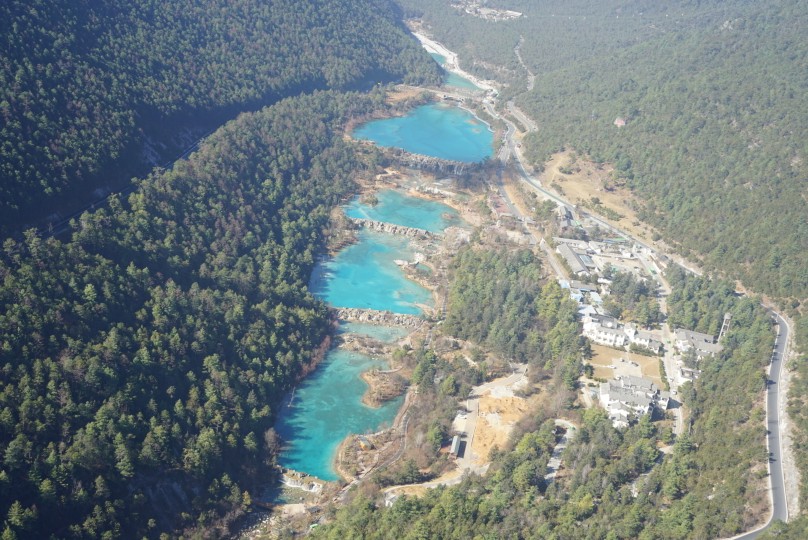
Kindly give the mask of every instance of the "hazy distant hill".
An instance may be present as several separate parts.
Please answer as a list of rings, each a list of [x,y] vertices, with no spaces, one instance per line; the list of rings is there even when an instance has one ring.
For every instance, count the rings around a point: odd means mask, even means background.
[[[11,0],[0,4],[0,214],[0,227],[28,220],[31,209],[40,212],[64,192],[80,186],[84,195],[126,157],[127,165],[140,158],[140,142],[145,132],[158,136],[163,125],[175,129],[178,123],[227,108],[254,107],[287,94],[316,87],[349,88],[364,80],[440,80],[434,65],[423,61],[425,53],[404,33],[388,0],[238,0],[171,0],[158,2],[147,0],[90,0],[25,1]]]

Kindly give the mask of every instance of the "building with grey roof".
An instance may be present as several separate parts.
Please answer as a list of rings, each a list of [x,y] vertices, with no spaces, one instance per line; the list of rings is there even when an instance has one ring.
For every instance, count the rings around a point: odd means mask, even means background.
[[[572,273],[577,275],[582,274],[587,274],[588,270],[586,266],[579,257],[567,243],[563,243],[557,246],[557,252],[566,262]]]
[[[710,355],[714,355],[722,350],[722,346],[714,341],[714,336],[689,330],[679,328],[674,331],[675,337],[674,345],[679,352],[685,352],[693,348],[695,349],[698,356],[702,357]]]
[[[668,405],[670,397],[667,392],[662,392],[649,379],[627,375],[601,383],[599,389],[599,400],[601,404],[607,411],[615,427],[627,427],[633,419],[653,412],[654,408],[665,410]]]

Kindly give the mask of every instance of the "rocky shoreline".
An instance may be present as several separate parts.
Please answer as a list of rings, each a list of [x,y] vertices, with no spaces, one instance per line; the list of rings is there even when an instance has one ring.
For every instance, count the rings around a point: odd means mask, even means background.
[[[424,318],[415,315],[401,314],[388,311],[354,308],[331,308],[335,318],[345,321],[367,323],[388,326],[398,326],[408,328],[416,328],[424,323]]]
[[[408,237],[421,238],[425,238],[429,239],[438,236],[435,234],[423,229],[404,226],[391,223],[359,218],[349,218],[350,222],[360,227],[376,231]]]

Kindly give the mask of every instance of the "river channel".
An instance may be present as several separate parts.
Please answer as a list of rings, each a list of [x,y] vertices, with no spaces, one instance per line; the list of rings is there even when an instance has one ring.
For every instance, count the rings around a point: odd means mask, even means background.
[[[435,52],[429,53],[443,69],[444,73],[444,84],[449,87],[459,88],[464,90],[479,91],[482,89],[469,80],[457,74],[447,70],[445,66],[447,59],[442,55]]]
[[[392,422],[403,400],[399,397],[376,409],[364,405],[361,399],[367,387],[359,374],[374,367],[386,367],[386,360],[336,348],[330,351],[317,369],[297,386],[280,413],[276,428],[285,445],[279,459],[280,465],[330,481],[339,480],[334,465],[335,453],[341,441],[349,434],[372,432]],[[417,315],[432,304],[432,292],[407,278],[395,260],[412,260],[415,254],[407,238],[363,229],[358,233],[357,242],[343,249],[334,257],[320,262],[313,272],[310,288],[313,293],[334,307],[355,307]],[[488,126],[466,110],[451,105],[437,104],[419,107],[402,117],[374,121],[359,127],[354,133],[354,137],[369,139],[382,146],[396,146],[411,152],[457,161],[476,162],[491,156],[493,135]],[[344,207],[345,215],[423,229],[436,233],[463,223],[455,210],[443,204],[410,196],[395,190],[377,192],[377,203],[371,206],[356,199]],[[382,341],[393,342],[405,336],[407,331],[398,328],[342,323],[339,332],[364,334]]]

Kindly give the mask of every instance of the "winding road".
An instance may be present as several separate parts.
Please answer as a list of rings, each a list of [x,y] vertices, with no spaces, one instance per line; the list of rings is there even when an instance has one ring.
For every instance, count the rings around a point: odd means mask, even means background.
[[[732,538],[740,540],[751,540],[756,538],[766,530],[775,520],[787,522],[789,515],[785,490],[785,480],[783,466],[780,426],[780,415],[784,414],[783,405],[779,391],[781,378],[782,365],[787,354],[787,349],[789,341],[790,329],[788,322],[778,313],[770,310],[774,320],[779,329],[771,359],[767,381],[766,398],[767,420],[767,446],[769,453],[769,466],[771,513],[768,520],[762,527],[747,533]]]
[[[764,305],[772,315],[774,322],[778,327],[778,332],[768,371],[766,394],[766,410],[767,446],[769,453],[769,490],[771,505],[771,512],[766,523],[754,530],[734,537],[732,540],[751,540],[756,538],[777,521],[788,521],[789,517],[785,487],[782,452],[780,416],[785,414],[784,407],[785,396],[780,396],[782,364],[787,357],[790,329],[788,322],[770,306]],[[502,120],[506,125],[504,145],[508,150],[501,150],[497,157],[505,164],[512,154],[515,158],[515,166],[523,181],[545,197],[559,204],[572,206],[569,202],[544,188],[539,181],[528,173],[523,164],[521,156],[513,139],[517,127],[506,116],[497,112],[491,104],[486,103],[485,107],[492,116]],[[591,219],[603,228],[625,237],[648,251],[658,258],[664,254],[624,231],[619,229],[597,216],[579,211],[579,213]],[[673,262],[691,273],[700,274],[684,262],[667,257]],[[513,112],[511,106],[508,111]]]

